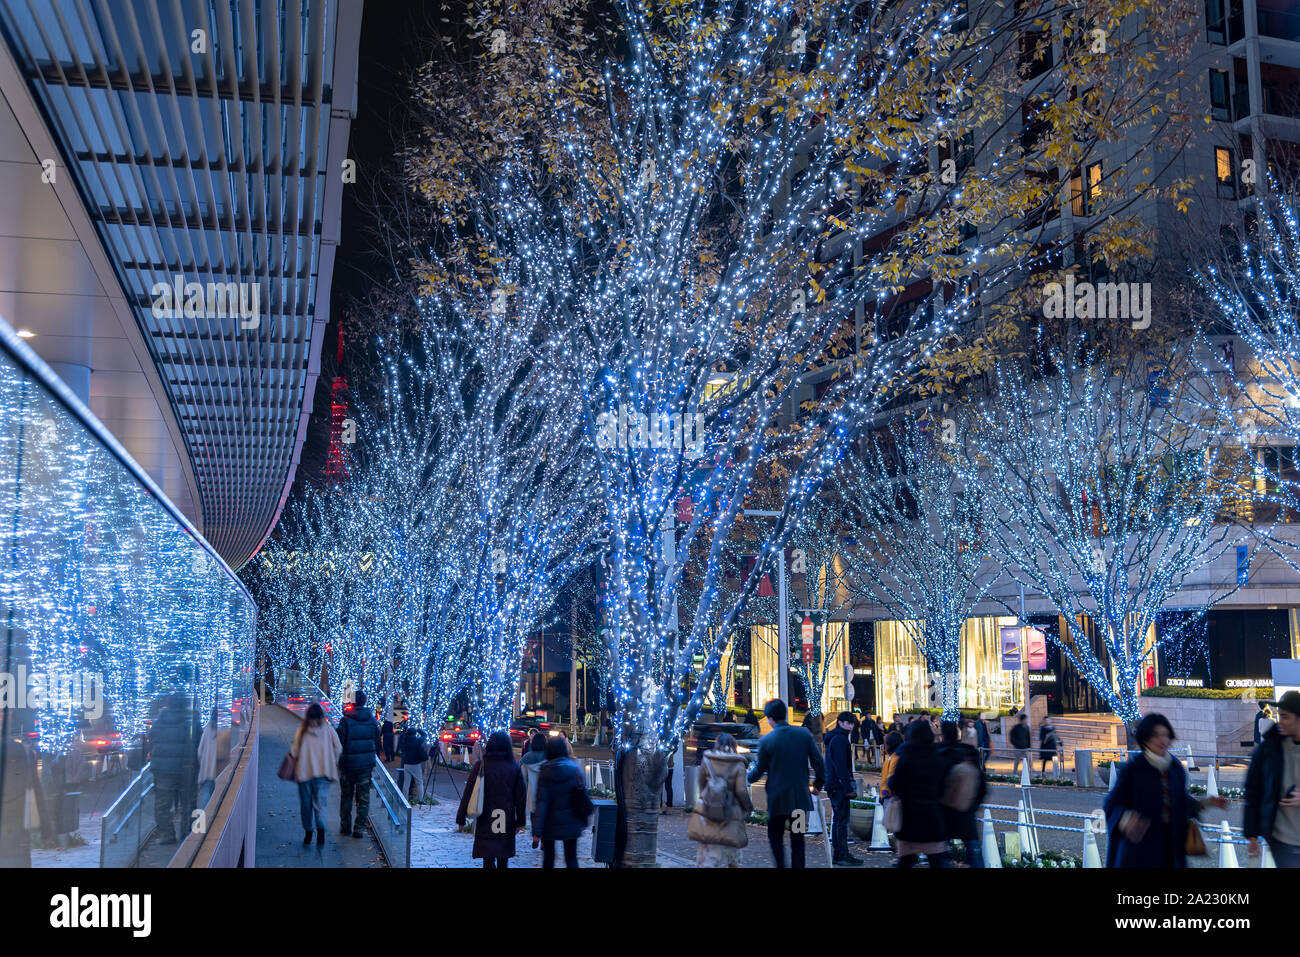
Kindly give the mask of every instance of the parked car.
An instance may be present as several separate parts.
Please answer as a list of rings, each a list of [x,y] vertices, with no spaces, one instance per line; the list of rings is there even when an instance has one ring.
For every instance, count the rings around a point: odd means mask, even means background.
[[[516,718],[510,725],[509,732],[513,745],[520,746],[536,732],[547,734],[560,732],[553,730],[550,722],[539,717],[535,714],[526,713]]]
[[[700,721],[693,726],[691,734],[686,740],[686,751],[693,765],[698,765],[704,752],[711,749],[721,733],[730,734],[736,739],[738,752],[745,755],[750,764],[757,759],[758,742],[761,737],[760,729],[752,725],[740,723]]]
[[[438,737],[443,747],[451,746],[471,748],[479,741],[482,733],[479,729],[459,721],[448,721],[443,726],[439,733]]]

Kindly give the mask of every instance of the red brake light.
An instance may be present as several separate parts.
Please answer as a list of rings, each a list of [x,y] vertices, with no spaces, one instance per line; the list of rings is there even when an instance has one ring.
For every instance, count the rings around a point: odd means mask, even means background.
[[[471,739],[475,739],[479,738],[479,732],[475,731],[476,732],[471,732],[469,736]]]
[[[452,740],[452,735],[448,733],[444,733],[441,737],[441,740],[448,741]]]

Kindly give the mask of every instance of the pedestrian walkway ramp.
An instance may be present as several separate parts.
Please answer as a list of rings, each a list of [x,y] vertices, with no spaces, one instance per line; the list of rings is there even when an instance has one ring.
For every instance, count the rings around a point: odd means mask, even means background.
[[[372,827],[361,838],[339,835],[339,786],[332,782],[329,788],[326,815],[328,826],[325,846],[304,845],[296,784],[278,779],[277,772],[301,720],[296,714],[277,704],[260,706],[261,736],[259,746],[258,809],[256,867],[350,868],[385,867],[387,863]],[[387,810],[377,787],[371,801],[371,816],[385,814]]]

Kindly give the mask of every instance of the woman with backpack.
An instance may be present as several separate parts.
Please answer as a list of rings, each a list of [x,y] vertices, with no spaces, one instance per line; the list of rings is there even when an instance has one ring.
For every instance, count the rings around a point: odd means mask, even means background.
[[[319,703],[312,703],[307,709],[305,719],[297,730],[291,748],[291,753],[294,759],[294,776],[299,794],[301,820],[305,833],[303,845],[310,844],[314,828],[318,845],[325,845],[325,809],[329,782],[339,780],[339,760],[343,747],[334,728],[325,719],[324,711]]]
[[[578,868],[577,841],[586,825],[592,810],[581,768],[569,754],[567,742],[562,735],[555,735],[546,740],[546,760],[539,773],[533,824],[534,837],[541,841],[543,852],[543,868],[555,868],[555,840],[563,843],[566,868]]]
[[[746,782],[747,762],[744,756],[738,753],[736,739],[727,732],[718,735],[713,749],[703,753],[697,774],[699,796],[688,825],[688,837],[698,843],[697,867],[739,867],[741,849],[749,842],[744,818],[754,809]]]
[[[472,856],[483,860],[484,869],[506,869],[510,858],[515,856],[515,834],[526,824],[526,790],[520,766],[515,762],[513,748],[507,731],[496,731],[490,735],[481,760],[472,769],[463,791],[455,822],[463,827],[469,816],[477,782],[481,792],[475,826]]]
[[[955,722],[942,722],[941,727],[943,742],[938,749],[946,764],[942,804],[947,837],[951,840],[962,840],[965,851],[967,868],[985,868],[976,815],[987,794],[987,785],[980,762],[979,752],[974,746],[959,740],[959,729]]]

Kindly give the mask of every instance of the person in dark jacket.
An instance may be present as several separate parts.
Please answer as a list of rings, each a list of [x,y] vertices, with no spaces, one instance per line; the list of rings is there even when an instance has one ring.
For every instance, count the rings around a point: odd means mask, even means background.
[[[788,725],[786,705],[781,699],[774,699],[765,706],[764,713],[773,726],[772,730],[760,739],[757,761],[747,776],[750,784],[767,774],[766,791],[769,818],[768,838],[777,868],[785,868],[784,835],[787,824],[791,825],[791,868],[805,867],[804,839],[812,806],[808,782],[809,764],[814,770],[813,792],[822,791],[825,775],[825,762],[815,740],[806,727]]]
[[[1120,767],[1115,784],[1103,804],[1109,831],[1106,867],[1111,868],[1186,868],[1185,844],[1190,823],[1208,803],[1223,809],[1227,802],[1222,798],[1211,798],[1199,801],[1187,792],[1188,778],[1182,764],[1169,754],[1169,748],[1176,735],[1164,715],[1152,713],[1142,719],[1134,733],[1143,752]]]
[[[401,734],[400,753],[402,760],[403,781],[401,787],[404,792],[413,792],[413,800],[419,800],[423,797],[424,783],[424,764],[428,759],[429,753],[424,732],[416,728],[409,728]]]
[[[160,836],[158,844],[166,845],[178,843],[172,814],[174,807],[182,819],[182,827],[187,829],[193,800],[187,800],[188,784],[195,776],[197,770],[196,741],[192,731],[187,699],[183,695],[171,694],[161,698],[162,708],[154,719],[148,735],[148,760],[152,763],[155,797],[155,824]]]
[[[1261,743],[1266,732],[1261,729],[1261,725],[1272,720],[1267,707],[1266,703],[1261,701],[1258,706],[1258,710],[1254,718],[1253,731],[1253,743],[1256,747]]]
[[[838,866],[861,866],[863,862],[848,852],[848,822],[850,811],[850,800],[856,793],[856,781],[853,774],[853,751],[851,739],[854,727],[854,719],[852,713],[842,712],[837,717],[835,727],[825,735],[823,742],[825,753],[826,775],[826,790],[832,805],[832,827],[833,865]]]
[[[1056,757],[1059,745],[1059,737],[1055,729],[1051,724],[1049,719],[1045,718],[1039,728],[1040,746],[1041,774],[1045,775],[1048,763]]]
[[[462,827],[466,823],[469,801],[477,779],[481,776],[483,781],[483,809],[475,824],[472,856],[483,860],[484,869],[505,869],[516,852],[515,843],[516,833],[526,825],[526,787],[521,769],[514,759],[513,747],[507,731],[496,731],[490,735],[481,761],[474,766],[463,790],[455,822]]]
[[[985,719],[981,715],[975,719],[976,747],[979,752],[981,768],[985,767],[991,753],[991,736]]]
[[[1008,735],[1009,744],[1015,751],[1013,774],[1019,774],[1022,760],[1028,763],[1028,754],[1032,743],[1028,715],[1022,712],[1017,717]]]
[[[336,730],[343,749],[340,758],[340,810],[341,816],[340,833],[359,838],[364,836],[363,826],[368,820],[372,770],[381,746],[381,734],[379,725],[370,709],[366,707],[367,698],[364,692],[357,690],[353,703],[345,708]],[[354,796],[357,810],[355,824],[352,818]]]
[[[897,761],[889,780],[889,789],[894,800],[902,800],[902,828],[897,834],[898,868],[913,868],[923,853],[932,869],[948,867],[947,833],[941,801],[947,764],[935,745],[932,727],[928,721],[915,721],[909,725],[905,742],[897,751]]]
[[[542,843],[544,868],[555,868],[555,840],[563,843],[566,868],[578,868],[577,841],[587,823],[587,816],[582,813],[580,803],[585,800],[585,782],[579,765],[569,754],[565,739],[559,735],[548,738],[546,745],[546,760],[539,772],[533,823],[534,834]]]
[[[1243,832],[1249,841],[1249,855],[1254,858],[1260,854],[1259,838],[1266,839],[1278,868],[1300,868],[1300,692],[1289,691],[1278,701],[1278,723],[1266,732],[1252,754],[1245,785],[1245,809],[1243,817]]]
[[[967,865],[972,868],[985,868],[985,864],[977,824],[977,814],[987,795],[987,784],[982,771],[980,753],[976,748],[959,740],[959,730],[956,723],[944,721],[941,726],[942,743],[937,750],[944,760],[945,770],[945,779],[952,768],[964,762],[972,763],[979,775],[979,782],[973,803],[967,811],[943,806],[943,813],[945,834],[949,840],[962,840],[965,849]]]
[[[380,712],[383,716],[381,727],[382,760],[386,763],[391,762],[396,755],[394,728],[394,709],[391,703],[387,703],[384,698],[380,700]]]

